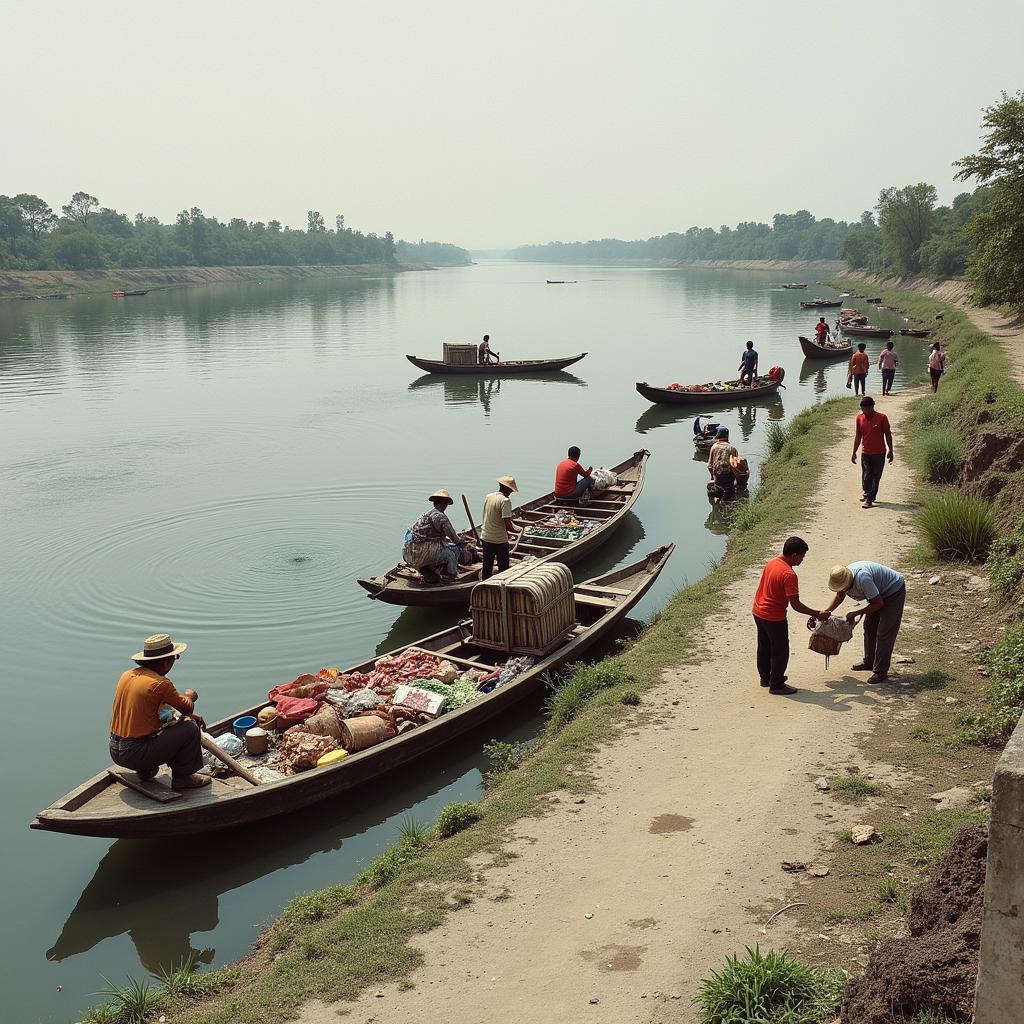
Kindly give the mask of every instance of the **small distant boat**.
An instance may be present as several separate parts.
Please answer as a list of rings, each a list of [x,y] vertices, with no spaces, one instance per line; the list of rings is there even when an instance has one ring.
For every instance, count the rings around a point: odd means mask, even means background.
[[[549,279],[545,282],[550,285],[555,285],[574,284],[579,283],[575,280],[570,281],[568,280],[551,280]]]
[[[904,336],[918,338],[925,338],[930,336],[931,331],[928,329],[917,329],[903,328],[899,330],[899,335]]]
[[[803,336],[798,336],[800,345],[805,357],[812,359],[819,359],[842,358],[849,356],[852,352],[852,343],[841,346],[822,346]]]
[[[144,296],[148,293],[148,289],[144,290],[127,290],[123,292],[123,297],[139,297]]]
[[[844,323],[840,325],[842,333],[850,335],[869,337],[886,338],[891,338],[895,332],[890,329],[869,325],[853,325],[848,323]]]
[[[33,295],[25,295],[19,296],[20,299],[25,300],[65,300],[69,298],[69,294],[59,293],[49,293],[51,294]]]
[[[528,360],[504,360],[500,362],[460,364],[446,363],[440,360],[432,360],[406,354],[407,360],[418,368],[429,373],[442,374],[470,374],[490,376],[501,376],[551,372],[561,370],[579,361],[586,356],[585,352],[573,356],[554,359]]]
[[[815,299],[808,302],[800,301],[800,308],[805,309],[832,308],[838,308],[842,306],[842,300],[833,301],[820,299]]]
[[[877,304],[881,304],[883,300],[879,297],[872,298],[867,298],[866,301],[870,303]]]
[[[784,283],[781,287],[788,290],[802,289],[806,289],[809,285],[806,283]]]
[[[691,391],[680,388],[660,388],[651,386],[645,382],[636,382],[635,387],[636,391],[650,402],[661,404],[684,404],[697,405],[728,402],[743,402],[775,394],[782,385],[782,381],[774,381],[762,377],[757,380],[765,382],[749,387],[742,386],[738,380],[725,382],[726,389],[719,391],[708,390]]]

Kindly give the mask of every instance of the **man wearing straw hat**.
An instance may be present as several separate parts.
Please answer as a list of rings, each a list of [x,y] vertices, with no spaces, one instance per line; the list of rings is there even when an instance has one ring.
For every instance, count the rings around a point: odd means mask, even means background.
[[[896,639],[900,628],[906,595],[905,579],[900,573],[889,567],[869,561],[857,561],[848,566],[836,565],[830,571],[828,587],[836,594],[831,603],[822,613],[826,617],[848,597],[869,602],[847,613],[846,618],[852,627],[859,616],[864,618],[864,657],[852,670],[873,672],[866,682],[873,684],[881,683],[887,678]]]
[[[421,515],[412,525],[406,535],[402,558],[407,565],[417,569],[427,582],[439,583],[438,568],[443,572],[440,578],[448,580],[456,579],[462,541],[447,516],[446,509],[455,503],[446,489],[440,488],[427,498],[434,507]]]
[[[510,475],[496,478],[500,490],[489,494],[485,497],[480,535],[482,546],[482,564],[481,580],[490,578],[496,559],[499,572],[506,570],[510,563],[510,536],[515,532],[512,506],[509,496],[519,490],[515,481]]]
[[[187,643],[174,643],[169,634],[163,633],[146,638],[142,651],[131,656],[138,666],[123,673],[116,687],[110,725],[110,755],[115,764],[134,770],[142,779],[153,779],[163,763],[171,767],[173,789],[180,790],[199,788],[210,784],[209,776],[196,774],[203,766],[200,731],[206,725],[193,711],[199,695],[191,688],[180,694],[166,676],[187,647]],[[165,726],[160,714],[161,708],[166,705],[189,717]]]

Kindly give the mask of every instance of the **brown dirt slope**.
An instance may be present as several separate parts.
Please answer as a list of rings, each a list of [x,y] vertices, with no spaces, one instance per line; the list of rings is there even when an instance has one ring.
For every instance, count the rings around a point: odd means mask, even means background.
[[[701,663],[673,668],[637,709],[622,709],[630,727],[597,753],[597,791],[582,802],[563,794],[546,816],[520,821],[507,846],[513,857],[493,866],[480,865],[481,883],[477,900],[416,940],[426,958],[408,982],[367,993],[353,1005],[308,1004],[300,1015],[305,1024],[334,1022],[340,1010],[350,1021],[401,1024],[434,1020],[471,1024],[492,1019],[514,1024],[542,1021],[693,1023],[697,1014],[690,1001],[701,979],[746,945],[782,948],[800,928],[804,907],[793,907],[768,925],[770,914],[798,900],[782,860],[827,862],[836,832],[862,822],[862,812],[817,791],[815,778],[843,770],[853,759],[883,780],[892,769],[865,763],[857,741],[879,715],[896,715],[901,679],[873,687],[848,668],[858,657],[859,637],[825,668],[822,657],[807,650],[803,620],[792,615],[790,679],[801,691],[791,698],[771,697],[759,686],[753,663],[754,630],[749,610],[759,571],[752,571],[720,595],[720,613],[708,622]],[[877,508],[860,509],[859,469],[850,464],[850,431],[845,426],[825,460],[822,500],[801,532],[811,547],[800,574],[802,595],[813,607],[827,603],[826,576],[832,563],[868,558],[899,566],[910,544],[910,470],[898,455],[908,394],[881,404],[894,422],[898,461],[885,472]]]

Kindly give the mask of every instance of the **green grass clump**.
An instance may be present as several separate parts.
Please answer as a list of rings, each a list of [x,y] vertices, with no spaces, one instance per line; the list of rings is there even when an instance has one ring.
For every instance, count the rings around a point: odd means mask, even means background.
[[[478,805],[470,802],[456,802],[445,807],[438,816],[435,828],[436,834],[442,838],[449,838],[471,826],[482,818],[482,811]]]
[[[945,426],[921,432],[914,441],[915,453],[922,472],[926,479],[935,484],[951,484],[960,476],[965,456],[963,444],[957,433]]]
[[[117,1024],[145,1024],[160,1006],[164,994],[148,979],[129,978],[125,985],[118,985],[105,978],[106,987],[98,994],[107,997],[108,1002],[102,1009],[112,1014],[111,1020]]]
[[[902,891],[898,883],[892,878],[886,877],[879,885],[877,891],[878,900],[882,903],[889,904],[894,904],[898,903],[902,895]]]
[[[411,815],[405,815],[399,825],[399,833],[400,839],[406,842],[411,846],[416,847],[422,846],[428,837],[429,831],[418,819]]]
[[[164,994],[171,999],[176,999],[194,994],[197,990],[199,978],[195,970],[196,960],[196,952],[191,952],[176,965],[166,970],[161,969],[159,976],[162,984]]]
[[[883,789],[880,785],[857,775],[851,775],[837,779],[831,783],[831,788],[834,793],[857,800],[880,793]]]
[[[765,435],[765,452],[769,457],[778,454],[785,445],[787,438],[786,428],[780,422],[769,422],[766,428]]]
[[[527,757],[529,752],[529,744],[522,742],[506,742],[494,740],[484,744],[483,750],[489,761],[490,766],[484,776],[487,786],[491,787],[507,774],[517,769]]]
[[[771,1024],[818,1024],[838,1009],[848,975],[842,970],[818,970],[775,950],[763,954],[757,946],[753,951],[747,946],[745,960],[735,956],[729,957],[725,968],[703,980],[693,1001],[699,1008],[700,1024],[740,1024],[744,1022]]]
[[[418,857],[421,844],[402,838],[394,845],[374,859],[366,870],[357,879],[358,884],[367,884],[376,889],[382,888],[395,878]]]
[[[558,732],[580,715],[596,694],[603,690],[636,682],[634,676],[620,663],[613,661],[604,661],[594,664],[574,663],[562,674],[550,681],[552,692],[547,703],[548,717],[547,731],[549,735]]]
[[[1024,577],[1024,523],[1018,525],[1013,533],[999,538],[991,545],[986,563],[986,572],[993,587],[1004,600],[1013,600]]]
[[[639,693],[633,689],[628,689],[622,693],[619,699],[621,704],[628,706],[638,706],[641,702],[641,698]]]
[[[899,853],[904,860],[919,867],[930,867],[950,848],[955,831],[963,825],[983,824],[988,816],[982,811],[949,810],[945,811],[932,810],[922,812],[911,821],[890,824],[886,830],[884,840],[890,853]]]
[[[936,556],[945,561],[979,562],[984,560],[997,536],[997,522],[988,504],[973,496],[951,490],[942,493],[928,502],[918,517],[919,528]]]
[[[1024,625],[1018,625],[1006,632],[1000,640],[983,654],[982,659],[989,673],[990,683],[986,693],[986,704],[981,714],[963,716],[963,736],[971,742],[1000,747],[1013,731],[1024,712]]]

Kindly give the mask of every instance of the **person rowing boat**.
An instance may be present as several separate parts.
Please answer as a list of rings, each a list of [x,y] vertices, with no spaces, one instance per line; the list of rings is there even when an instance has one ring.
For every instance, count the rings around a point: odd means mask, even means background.
[[[482,341],[478,347],[478,364],[487,364],[491,362],[493,356],[493,361],[497,363],[501,362],[499,353],[493,352],[490,348],[490,342],[489,335],[485,334]]]

